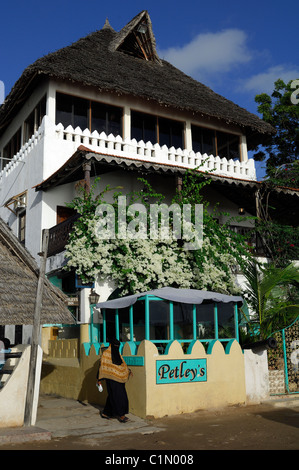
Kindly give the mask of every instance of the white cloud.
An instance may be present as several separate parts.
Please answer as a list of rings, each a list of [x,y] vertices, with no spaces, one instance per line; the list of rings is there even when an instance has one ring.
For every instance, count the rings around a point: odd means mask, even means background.
[[[191,42],[181,47],[174,47],[164,50],[159,50],[158,55],[186,73],[191,75],[204,76],[217,73],[227,72],[237,65],[247,63],[252,57],[246,45],[247,37],[244,31],[237,29],[228,29],[220,32],[212,33],[205,33],[197,35]]]
[[[264,93],[271,94],[274,88],[274,82],[279,79],[282,79],[286,84],[291,80],[299,78],[299,68],[283,65],[278,65],[271,67],[265,71],[257,74],[243,81],[240,87],[243,91],[249,92],[253,92],[256,94],[260,93]]]

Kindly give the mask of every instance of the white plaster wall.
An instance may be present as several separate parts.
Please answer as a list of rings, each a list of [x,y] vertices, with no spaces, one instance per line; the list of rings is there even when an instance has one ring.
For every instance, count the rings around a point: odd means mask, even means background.
[[[13,373],[7,380],[4,386],[0,391],[0,427],[16,427],[23,426],[24,422],[24,416],[26,400],[28,376],[29,372],[30,354],[30,346],[20,345],[12,349],[13,352],[22,351],[22,355],[14,369]],[[36,368],[35,388],[34,389],[32,415],[31,425],[35,425],[36,419],[39,395],[40,378],[42,358],[42,351],[40,347],[38,347],[38,354]]]
[[[259,352],[254,352],[251,350],[244,350],[245,372],[246,396],[247,403],[253,404],[257,402],[257,404],[266,399],[269,398],[269,378],[268,365],[267,352],[266,350]]]

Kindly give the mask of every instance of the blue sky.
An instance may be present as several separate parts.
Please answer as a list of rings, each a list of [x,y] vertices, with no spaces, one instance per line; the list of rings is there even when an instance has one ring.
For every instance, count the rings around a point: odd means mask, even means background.
[[[0,79],[5,85],[5,96],[27,66],[43,55],[68,45],[91,32],[102,28],[107,17],[112,27],[118,31],[142,10],[147,9],[151,18],[159,55],[196,79],[202,82],[220,94],[252,112],[257,113],[257,106],[254,100],[255,95],[262,92],[272,93],[274,80],[281,78],[287,81],[299,78],[298,41],[298,2],[293,0],[284,3],[259,0],[242,1],[230,0],[223,1],[217,0],[204,2],[200,0],[161,0],[141,1],[133,0],[106,2],[99,0],[52,0],[48,2],[33,0],[11,0],[1,4],[0,53]]]

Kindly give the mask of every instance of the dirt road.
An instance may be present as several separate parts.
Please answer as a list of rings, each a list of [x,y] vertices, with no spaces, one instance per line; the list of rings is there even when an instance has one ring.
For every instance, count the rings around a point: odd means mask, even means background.
[[[227,450],[299,450],[299,401],[291,406],[284,403],[270,403],[248,406],[235,406],[223,409],[203,411],[158,419],[146,419],[147,426],[140,429],[126,429],[126,424],[122,424],[122,428],[115,433],[112,422],[105,422],[105,432],[98,433],[94,427],[92,433],[88,433],[83,428],[78,430],[76,434],[62,437],[54,437],[49,441],[39,441],[30,443],[2,445],[0,450],[111,450],[125,450],[131,452],[140,450],[155,451],[170,451]],[[103,421],[99,415],[98,422],[100,427]]]

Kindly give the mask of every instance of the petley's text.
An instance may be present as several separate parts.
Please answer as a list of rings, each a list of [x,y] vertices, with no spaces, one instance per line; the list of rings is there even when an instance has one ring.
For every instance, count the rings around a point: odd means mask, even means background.
[[[160,360],[156,362],[156,384],[163,384],[189,382],[199,382],[207,380],[207,376],[206,359],[191,359],[187,360]]]

